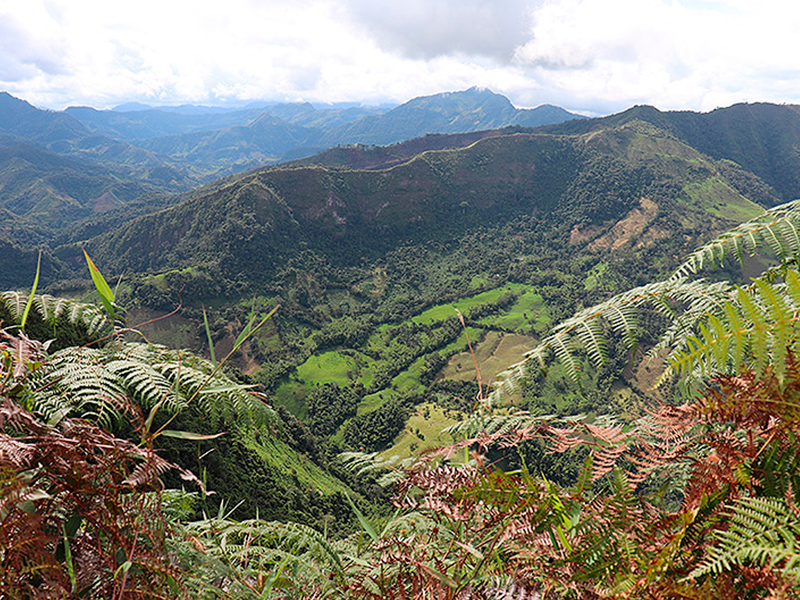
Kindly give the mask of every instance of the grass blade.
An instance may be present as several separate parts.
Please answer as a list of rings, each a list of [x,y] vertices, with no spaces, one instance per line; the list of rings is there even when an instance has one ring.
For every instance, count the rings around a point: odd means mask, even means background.
[[[212,364],[216,367],[217,363],[215,355],[215,351],[207,315],[205,308],[203,308],[203,314],[205,331],[207,336],[208,343],[210,354]]]
[[[114,294],[102,275],[89,256],[85,249],[82,249],[86,259],[93,282],[100,296],[104,307],[111,318],[115,319],[114,299]]]
[[[25,307],[21,321],[20,328],[23,332],[33,301],[38,285],[40,274],[41,259],[42,255],[42,250],[40,250],[38,255],[37,266],[34,282]]]

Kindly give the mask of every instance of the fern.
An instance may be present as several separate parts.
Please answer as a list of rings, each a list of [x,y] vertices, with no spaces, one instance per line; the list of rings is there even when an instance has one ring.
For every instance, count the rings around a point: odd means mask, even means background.
[[[33,300],[32,307],[44,323],[54,328],[58,323],[62,321],[74,326],[79,326],[84,328],[89,338],[97,337],[110,331],[112,324],[103,312],[94,305],[83,303],[68,299],[46,295],[35,295]],[[4,323],[5,327],[20,325],[29,297],[25,292],[7,291],[0,293],[0,308],[4,309],[12,321]]]
[[[531,359],[543,365],[553,357],[561,361],[576,384],[580,384],[580,361],[577,354],[582,351],[596,367],[607,361],[608,334],[620,335],[628,348],[636,346],[639,324],[636,315],[647,305],[667,319],[658,342],[648,353],[650,359],[665,355],[667,368],[664,379],[674,372],[696,382],[715,372],[729,373],[751,366],[762,374],[769,363],[775,365],[778,378],[782,381],[787,349],[798,346],[797,316],[800,312],[800,278],[796,266],[800,257],[800,200],[777,207],[717,237],[691,254],[667,279],[635,288],[580,312],[556,326],[524,359],[501,375],[502,385],[495,394],[518,383]],[[703,270],[719,267],[731,256],[743,261],[745,253],[752,254],[763,251],[781,262],[745,287],[739,288],[726,281],[712,281],[695,277]]]
[[[202,553],[197,559],[198,565],[184,565],[190,572],[187,583],[190,588],[196,588],[215,597],[258,598],[271,597],[270,592],[280,588],[280,597],[304,597],[314,588],[328,591],[344,577],[345,565],[350,549],[347,542],[331,543],[323,535],[309,527],[295,523],[271,522],[255,519],[238,522],[223,518],[214,518],[183,524],[184,532],[194,545],[202,547]],[[184,546],[179,554],[185,559],[193,553]]]
[[[788,504],[786,500],[779,498],[741,498],[735,502],[734,509],[730,516],[727,530],[715,532],[717,542],[709,551],[704,562],[690,573],[689,578],[697,578],[708,575],[712,576],[744,566],[767,567],[800,585],[800,525],[797,508]]]
[[[125,398],[133,400],[144,415],[158,405],[159,409],[170,415],[178,414],[194,401],[202,411],[215,413],[233,419],[247,419],[259,426],[277,423],[277,416],[260,398],[215,369],[211,363],[190,353],[177,351],[150,344],[116,342],[100,349],[88,348],[70,348],[54,353],[33,376],[33,384],[36,391],[31,400],[33,408],[43,414],[46,418],[65,410],[76,416],[92,419],[108,429],[121,417],[119,408],[126,404]]]
[[[694,275],[704,269],[722,266],[728,257],[732,256],[741,263],[745,254],[754,255],[759,248],[767,248],[772,256],[778,259],[781,263],[796,262],[800,254],[800,199],[771,208],[763,214],[728,231],[693,252],[684,261],[675,271],[673,278],[679,278]]]

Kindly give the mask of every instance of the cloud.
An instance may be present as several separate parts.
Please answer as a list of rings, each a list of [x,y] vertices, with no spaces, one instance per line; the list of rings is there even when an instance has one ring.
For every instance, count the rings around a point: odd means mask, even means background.
[[[21,81],[39,74],[50,75],[57,75],[64,72],[66,67],[63,58],[63,48],[66,40],[61,29],[42,3],[34,0],[23,3],[12,11],[10,5],[0,4],[0,80],[11,81]]]
[[[681,2],[674,0],[560,0],[537,7],[533,12],[530,39],[515,50],[515,63],[545,88],[559,91],[561,96],[580,101],[621,108],[643,101],[671,108],[712,109],[721,104],[756,99],[779,101],[787,99],[787,90],[795,101],[800,97],[800,83],[793,75],[799,67],[800,46],[796,32],[800,22],[800,9],[775,0],[714,2]]]
[[[484,0],[406,0],[402,2],[379,0],[349,0],[346,5],[353,20],[366,29],[382,49],[399,52],[412,59],[426,59],[455,54],[487,57],[506,63],[510,61],[517,46],[525,42],[530,25],[530,14],[532,7],[539,3],[528,0],[505,0],[501,2],[488,2]]]
[[[738,101],[800,102],[800,6],[777,0],[507,0],[391,0],[192,0],[138,0],[134,3],[101,0],[0,0],[0,87],[40,106],[59,108],[80,103],[103,107],[131,100],[159,103],[203,102],[212,103],[278,100],[401,102],[416,96],[479,85],[507,95],[519,106],[536,106],[548,101],[571,109],[602,113],[645,102],[664,108],[708,109]]]

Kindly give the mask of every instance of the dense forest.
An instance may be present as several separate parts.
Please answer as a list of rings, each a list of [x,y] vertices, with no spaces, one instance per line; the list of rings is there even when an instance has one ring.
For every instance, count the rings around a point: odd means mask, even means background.
[[[298,597],[410,598],[791,597],[798,592],[796,348],[798,221],[793,143],[800,130],[796,107],[738,106],[707,113],[662,113],[644,106],[610,117],[530,129],[497,97],[486,101],[517,125],[473,133],[434,135],[385,147],[355,145],[225,178],[174,196],[194,175],[165,187],[132,164],[87,165],[74,153],[55,158],[54,147],[8,145],[6,189],[15,200],[2,205],[3,286],[18,289],[0,294],[0,459],[4,489],[0,501],[1,594],[10,597]],[[329,115],[343,123],[377,126],[379,115]],[[133,128],[133,122],[85,113],[99,127]],[[391,115],[417,115],[442,99],[433,97]],[[323,116],[284,107],[284,118],[311,119]],[[136,126],[168,127],[150,114]],[[206,135],[196,120],[182,119],[195,135]],[[74,122],[59,117],[58,126],[76,132]],[[41,135],[61,135],[49,120]]]

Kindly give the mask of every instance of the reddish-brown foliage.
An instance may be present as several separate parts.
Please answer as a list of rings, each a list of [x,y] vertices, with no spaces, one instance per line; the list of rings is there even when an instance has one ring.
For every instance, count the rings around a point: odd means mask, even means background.
[[[155,455],[151,449],[116,437],[89,422],[66,418],[55,424],[45,424],[25,407],[32,392],[26,386],[25,377],[42,355],[41,346],[22,337],[7,336],[0,346],[0,465],[0,598],[63,598],[77,595],[105,599],[173,597],[181,593],[177,575],[164,546],[170,528],[161,511],[159,476],[174,466]]]
[[[770,565],[733,562],[722,572],[692,578],[691,574],[717,542],[715,532],[724,531],[736,499],[765,496],[784,499],[798,515],[796,481],[800,481],[800,368],[790,353],[783,383],[771,371],[716,378],[701,399],[679,406],[657,405],[631,426],[579,422],[570,424],[542,423],[528,429],[481,435],[431,455],[410,471],[397,490],[396,505],[418,511],[434,522],[436,526],[380,540],[378,566],[370,571],[380,587],[358,585],[356,597],[425,598],[489,598],[493,578],[502,578],[543,598],[569,596],[577,598],[787,598],[800,592],[799,584],[780,571],[781,562]],[[592,459],[586,482],[564,491],[526,472],[504,473],[480,462],[488,447],[513,448],[528,439],[546,439],[554,453],[580,446],[588,447]],[[437,462],[466,447],[477,451],[476,465],[455,467]],[[673,495],[666,500],[658,490],[661,485]]]

